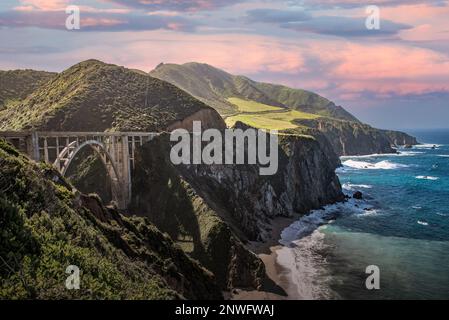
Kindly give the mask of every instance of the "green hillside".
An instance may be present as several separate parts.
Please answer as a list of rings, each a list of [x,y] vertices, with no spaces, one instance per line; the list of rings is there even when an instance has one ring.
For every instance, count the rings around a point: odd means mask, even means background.
[[[171,123],[177,120],[181,120],[195,112],[209,107],[171,84],[149,76],[143,73],[93,60],[89,60],[80,63],[59,74],[33,92],[20,102],[0,112],[0,130],[23,129],[34,128],[42,130],[91,131],[119,130],[124,131],[162,131]]]
[[[230,98],[227,100],[235,105],[239,113],[226,118],[226,124],[231,128],[238,120],[253,127],[262,129],[281,130],[292,129],[301,127],[294,120],[309,119],[315,119],[321,117],[318,115],[294,110],[271,106],[253,101],[236,98]]]
[[[0,141],[0,299],[115,299],[220,299],[222,295],[212,275],[197,263],[185,255],[181,249],[175,246],[170,238],[157,230],[147,219],[134,217],[126,218],[112,209],[105,208],[98,197],[80,194],[51,167],[42,163],[35,163],[19,153],[4,141]],[[71,264],[80,268],[80,290],[67,290],[65,286],[66,269]]]
[[[356,121],[358,120],[342,108],[337,106],[330,101],[314,93],[299,89],[295,89],[282,86],[265,83],[259,83],[243,76],[236,76],[206,64],[194,63],[187,63],[182,65],[170,64],[161,64],[154,70],[150,72],[152,76],[166,81],[172,83],[216,109],[224,116],[232,115],[238,112],[233,103],[228,100],[230,98],[236,98],[254,101],[276,107],[289,108],[304,112],[345,120]]]
[[[21,70],[1,71],[0,69],[0,110],[4,109],[7,104],[12,104],[17,103],[33,92],[33,91],[56,75],[55,73],[31,70]]]

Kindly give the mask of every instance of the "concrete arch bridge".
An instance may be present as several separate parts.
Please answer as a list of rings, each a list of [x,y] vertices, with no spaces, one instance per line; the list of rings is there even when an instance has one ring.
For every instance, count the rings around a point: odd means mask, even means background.
[[[12,144],[21,151],[25,153],[32,159],[36,161],[44,161],[55,166],[64,177],[72,162],[78,153],[85,148],[91,148],[94,152],[98,154],[106,169],[111,180],[112,192],[113,201],[116,201],[120,209],[126,209],[131,199],[131,172],[135,164],[135,151],[137,147],[154,138],[159,133],[139,132],[47,132],[25,131],[12,131],[8,132],[0,132],[0,136]]]

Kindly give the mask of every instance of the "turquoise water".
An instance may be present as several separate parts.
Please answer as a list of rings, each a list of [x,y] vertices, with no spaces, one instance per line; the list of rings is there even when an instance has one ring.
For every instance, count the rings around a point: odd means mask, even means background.
[[[299,289],[305,298],[380,299],[449,299],[449,130],[413,132],[424,145],[411,149],[399,149],[400,155],[376,155],[365,157],[352,157],[342,158],[343,167],[337,171],[346,193],[351,194],[355,191],[362,191],[365,199],[361,201],[352,200],[344,205],[333,206],[313,212],[311,216],[293,225],[283,232],[284,244],[288,245],[279,256],[285,266],[287,260],[296,261],[299,282],[306,287]],[[367,290],[365,284],[367,265],[377,265],[380,270],[380,290]],[[310,276],[304,285],[304,273]]]

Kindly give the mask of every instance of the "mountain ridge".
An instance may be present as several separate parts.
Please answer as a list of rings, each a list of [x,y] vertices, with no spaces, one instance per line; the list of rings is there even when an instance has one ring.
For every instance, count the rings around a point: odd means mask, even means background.
[[[229,98],[235,96],[242,97],[262,103],[275,106],[294,109],[299,111],[316,113],[325,116],[333,116],[344,120],[359,121],[341,107],[337,106],[329,100],[317,94],[307,90],[290,88],[286,86],[255,81],[243,75],[233,75],[223,70],[217,68],[208,64],[194,62],[190,62],[181,65],[171,64],[159,64],[156,69],[150,71],[150,75],[174,84],[195,96],[206,101],[210,101],[213,97],[217,98],[217,94],[209,96],[205,91],[205,87],[209,85],[210,91],[221,94],[218,98],[221,104],[229,106],[222,98]],[[211,106],[216,108],[218,112],[222,111],[225,116],[233,113],[225,111],[221,105],[216,106],[216,100]],[[194,82],[188,76],[197,76]],[[201,93],[199,89],[203,90]]]
[[[416,139],[403,132],[377,129],[360,121],[342,107],[315,93],[306,90],[290,88],[282,85],[258,82],[252,80],[244,76],[233,75],[215,67],[202,63],[191,62],[180,65],[174,64],[159,64],[150,74],[155,77],[171,83],[177,86],[216,109],[226,120],[227,124],[239,121],[263,129],[291,130],[296,128],[298,132],[303,133],[315,134],[316,130],[322,131],[331,143],[337,155],[359,155],[396,152],[393,147],[398,144],[417,144]],[[260,109],[265,109],[265,111],[251,112],[249,105],[256,105]],[[241,103],[232,103],[237,100]]]

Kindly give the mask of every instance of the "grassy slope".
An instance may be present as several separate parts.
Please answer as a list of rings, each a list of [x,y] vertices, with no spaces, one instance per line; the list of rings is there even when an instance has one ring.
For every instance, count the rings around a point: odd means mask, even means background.
[[[230,128],[238,121],[245,123],[252,127],[264,129],[277,130],[282,130],[298,128],[301,127],[293,121],[300,119],[315,119],[320,116],[314,114],[271,106],[256,102],[233,97],[228,99],[228,101],[234,104],[239,112],[239,114],[232,116],[226,118],[226,123]]]
[[[4,109],[6,105],[15,104],[19,102],[34,91],[41,85],[48,81],[57,74],[43,71],[25,70],[21,70],[1,71],[0,69],[0,110]]]
[[[284,109],[283,108],[272,106],[254,101],[250,100],[243,99],[235,97],[231,97],[226,100],[236,106],[238,111],[241,112],[258,112],[277,111],[281,111]]]
[[[242,76],[235,76],[213,67],[206,64],[192,63],[187,63],[182,65],[168,64],[162,64],[150,73],[153,76],[165,80],[174,84],[212,106],[224,116],[233,115],[237,110],[229,103],[228,98],[240,98],[274,106],[294,109],[299,111],[347,120],[357,121],[354,117],[340,107],[335,106],[332,102],[314,93],[299,89],[295,89],[282,86],[265,83],[260,83]]]
[[[307,113],[311,113],[326,117],[342,120],[353,121],[358,122],[358,120],[352,115],[341,107],[336,105],[329,100],[323,97],[306,90],[297,89],[293,89],[285,86],[266,83],[254,83],[254,85],[272,99],[278,101],[288,108],[302,111]]]
[[[209,107],[172,85],[144,74],[118,66],[106,64],[95,60],[88,60],[72,67],[58,75],[44,85],[40,87],[20,103],[10,107],[0,113],[0,130],[35,128],[39,129],[77,131],[99,131],[110,130],[133,131],[157,131],[164,130],[168,124],[176,120],[181,120],[195,112]]]
[[[175,247],[169,237],[165,236],[146,220],[141,218],[125,218],[113,210],[104,208],[99,199],[78,194],[49,166],[32,162],[0,139],[0,242],[0,298],[55,299],[170,299],[183,297],[197,299],[220,298],[222,294],[215,285],[211,275],[183,253],[181,249]],[[64,284],[67,276],[65,272],[67,265],[78,265],[81,271],[81,290],[67,290]]]

